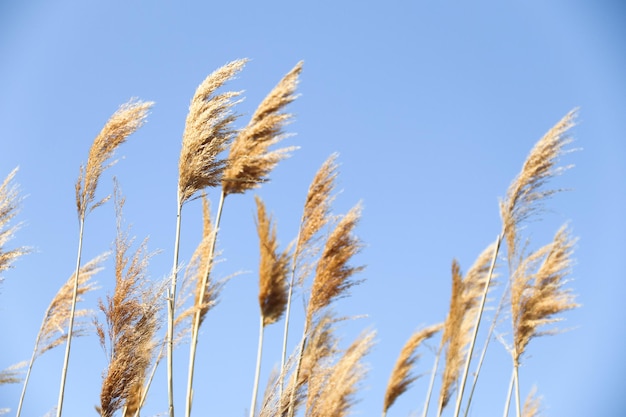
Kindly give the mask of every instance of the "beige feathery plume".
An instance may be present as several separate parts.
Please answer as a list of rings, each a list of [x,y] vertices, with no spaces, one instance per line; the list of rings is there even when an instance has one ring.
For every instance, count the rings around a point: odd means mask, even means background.
[[[66,340],[67,335],[65,331],[69,317],[70,308],[72,300],[72,294],[75,276],[73,274],[59,290],[46,310],[36,342],[36,356],[39,356],[62,343]],[[80,302],[86,293],[97,288],[95,283],[90,279],[104,268],[100,267],[104,261],[110,254],[106,253],[95,258],[81,267],[79,275],[78,284],[77,301]],[[78,325],[74,328],[73,337],[86,335],[87,329],[87,323],[77,323]],[[92,313],[88,310],[79,310],[75,313],[77,317],[86,317]]]
[[[522,417],[539,417],[540,415],[541,401],[541,397],[538,397],[536,393],[536,387],[533,387],[531,391],[528,395],[524,403],[522,413]]]
[[[350,279],[354,274],[362,270],[363,266],[352,266],[348,264],[352,257],[359,252],[362,247],[361,241],[352,233],[360,218],[361,207],[359,203],[347,213],[338,223],[328,237],[317,266],[306,315],[306,322],[310,323],[315,313],[327,306],[335,299],[343,295],[349,288],[359,283]]]
[[[568,310],[573,309],[579,306],[574,300],[575,296],[568,290],[563,288],[567,275],[571,272],[573,247],[577,239],[572,238],[564,225],[559,229],[551,243],[539,249],[523,259],[512,277],[511,298],[511,311],[513,323],[514,355],[515,366],[517,367],[521,356],[525,351],[529,341],[535,337],[547,334],[554,334],[555,330],[539,331],[540,327],[562,320],[553,316]]]
[[[476,316],[481,313],[480,308],[480,302],[488,275],[490,265],[495,249],[494,245],[489,245],[479,256],[463,279],[459,265],[455,259],[452,264],[452,288],[449,312],[444,324],[442,339],[442,346],[445,346],[445,365],[442,378],[439,403],[441,409],[446,407],[456,387],[461,369],[467,360],[467,349],[472,340],[472,334],[476,321]]]
[[[66,341],[67,337],[66,331],[70,317],[70,310],[72,302],[75,274],[73,274],[59,290],[46,310],[35,342],[35,346],[29,362],[16,416],[20,415],[31,371],[36,359],[41,355]],[[77,293],[77,302],[82,301],[82,297],[88,292],[96,289],[96,284],[90,279],[96,274],[102,270],[101,264],[108,257],[108,253],[98,256],[81,267],[79,275]],[[85,336],[88,331],[88,324],[82,321],[75,324],[72,337]],[[91,315],[90,310],[79,310],[75,312],[75,317],[85,317]]]
[[[300,257],[300,255],[310,252],[310,244],[314,238],[322,228],[326,226],[330,218],[329,214],[333,198],[331,194],[335,187],[335,183],[338,173],[337,163],[336,162],[337,154],[333,154],[327,159],[316,173],[308,191],[305,202],[299,235],[295,251],[295,256]],[[301,282],[307,274],[303,273],[300,277]]]
[[[136,394],[143,385],[146,372],[152,361],[157,344],[154,337],[159,325],[160,303],[161,291],[147,280],[146,271],[150,255],[147,253],[145,240],[132,255],[127,254],[133,242],[122,229],[121,223],[123,199],[116,199],[118,230],[115,245],[115,288],[112,296],[107,296],[106,303],[100,300],[100,309],[105,314],[106,332],[103,323],[96,322],[97,329],[101,345],[108,354],[109,362],[107,370],[104,374],[100,396],[99,412],[104,417],[109,417],[126,405],[134,407],[136,403]]]
[[[242,59],[231,62],[216,70],[211,74],[198,86],[190,105],[182,141],[182,147],[179,160],[179,179],[178,184],[179,204],[183,204],[197,192],[207,187],[219,185],[226,164],[224,160],[218,159],[218,155],[225,150],[235,133],[231,126],[237,117],[232,111],[233,106],[237,103],[236,99],[242,92],[226,92],[216,95],[216,90],[242,70],[247,60]]]
[[[290,147],[277,150],[269,151],[269,147],[281,141],[285,136],[282,130],[285,125],[291,121],[292,114],[284,112],[284,108],[296,99],[295,91],[298,84],[298,77],[302,69],[303,62],[299,62],[277,85],[260,104],[253,115],[248,125],[240,131],[232,144],[228,159],[228,165],[224,172],[222,183],[223,191],[226,195],[236,193],[243,193],[250,189],[257,188],[262,183],[267,181],[269,173],[281,160],[286,158],[295,147]]]
[[[265,206],[260,197],[255,196],[257,208],[257,231],[259,236],[260,248],[259,289],[259,303],[263,320],[263,326],[266,326],[279,320],[284,313],[287,301],[287,284],[286,280],[289,269],[289,254],[286,252],[278,253],[278,245],[275,228],[272,224],[272,219],[267,215]]]
[[[200,311],[200,325],[204,321],[206,314],[217,304],[219,296],[225,282],[223,281],[216,282],[210,279],[210,273],[214,260],[208,258],[214,237],[214,229],[210,217],[210,204],[206,194],[202,193],[202,200],[203,222],[203,235],[202,239],[196,248],[186,269],[183,281],[181,295],[177,300],[177,305],[182,306],[186,300],[190,295],[186,289],[188,287],[193,287],[192,292],[194,299],[194,305],[178,314],[174,323],[176,327],[188,318],[192,317],[196,311]],[[206,274],[209,278],[204,289],[203,305],[199,305],[202,292],[202,278]],[[183,333],[187,331],[183,329]]]
[[[349,415],[351,408],[354,404],[358,385],[365,377],[366,369],[362,361],[373,345],[373,340],[376,332],[369,332],[361,336],[349,347],[335,364],[325,369],[320,369],[317,375],[313,375],[309,380],[309,390],[313,391],[314,400],[309,403],[306,412],[306,417],[341,417]]]
[[[508,251],[509,264],[512,264],[513,258],[517,256],[518,232],[519,225],[540,208],[540,201],[559,191],[560,190],[545,190],[541,187],[550,179],[568,167],[556,168],[559,157],[564,153],[564,147],[573,141],[567,134],[570,128],[574,126],[577,110],[570,112],[553,127],[538,141],[531,151],[524,164],[521,171],[511,184],[504,200],[500,202],[500,209],[503,225],[503,233],[506,239]]]
[[[75,185],[77,210],[80,219],[84,219],[87,212],[92,210],[107,201],[108,197],[94,203],[96,190],[101,173],[112,164],[105,165],[120,145],[125,142],[126,138],[137,130],[144,124],[149,110],[154,103],[131,99],[128,103],[124,104],[112,115],[94,141],[90,149],[86,167],[81,165],[79,177]]]
[[[13,384],[20,383],[23,378],[19,375],[22,373],[22,369],[27,365],[26,361],[24,361],[13,365],[3,370],[0,370],[0,385],[9,384]]]
[[[409,387],[419,377],[412,373],[419,356],[416,349],[426,340],[432,337],[442,329],[443,324],[437,324],[417,331],[411,336],[402,349],[391,374],[385,393],[383,405],[383,416],[387,414],[388,409],[393,405],[397,398],[407,391]]]
[[[18,226],[8,227],[8,223],[14,218],[17,213],[21,199],[20,199],[17,186],[12,183],[18,169],[16,167],[4,180],[0,186],[0,273],[10,268],[12,262],[20,256],[27,253],[29,249],[23,248],[18,248],[10,250],[4,250],[4,246],[13,236]],[[0,282],[3,280],[0,275]]]

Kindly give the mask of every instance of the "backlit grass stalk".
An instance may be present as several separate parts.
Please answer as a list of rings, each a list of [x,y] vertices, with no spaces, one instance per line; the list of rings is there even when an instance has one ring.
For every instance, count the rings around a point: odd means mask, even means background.
[[[386,417],[388,409],[394,404],[398,397],[405,393],[413,382],[419,378],[412,372],[419,357],[417,350],[422,343],[433,336],[441,330],[444,325],[438,324],[420,330],[415,332],[405,344],[401,351],[391,374],[386,390],[383,403],[382,417]]]
[[[11,267],[12,262],[21,256],[29,252],[27,248],[22,247],[10,250],[5,250],[4,246],[13,236],[19,226],[8,226],[10,222],[17,214],[21,200],[19,195],[18,188],[13,181],[18,170],[16,167],[4,180],[0,186],[0,284],[2,281],[2,272]]]
[[[36,338],[35,345],[28,366],[16,413],[16,417],[20,416],[32,368],[36,359],[43,354],[64,342],[67,335],[60,330],[67,327],[72,299],[74,280],[73,274],[59,290],[44,313],[44,317],[40,328]],[[80,271],[77,295],[77,302],[81,302],[81,297],[88,292],[96,289],[95,285],[90,279],[96,274],[102,270],[101,264],[109,254],[105,254],[96,258],[82,266]],[[87,331],[86,326],[76,325],[73,333],[73,337],[85,335]],[[84,317],[89,314],[89,310],[79,310],[75,312],[75,317]]]
[[[90,149],[86,166],[81,166],[79,177],[75,186],[77,211],[79,224],[78,246],[76,264],[66,343],[66,347],[59,391],[56,416],[60,417],[62,413],[67,373],[69,362],[78,290],[85,220],[87,214],[110,199],[110,195],[96,202],[95,195],[99,179],[104,170],[110,166],[105,164],[113,155],[117,148],[126,141],[127,137],[141,127],[144,123],[149,109],[154,103],[131,100],[119,108],[107,122],[102,130],[95,139]]]
[[[149,281],[146,272],[150,255],[147,251],[147,240],[143,241],[134,253],[128,253],[133,241],[122,227],[122,212],[124,201],[116,185],[115,197],[117,220],[117,234],[115,242],[115,287],[112,295],[107,296],[106,301],[100,300],[99,307],[105,318],[105,322],[96,321],[96,328],[102,348],[107,353],[108,366],[103,375],[98,411],[102,417],[111,417],[124,407],[124,415],[131,416],[138,410],[146,373],[154,357],[157,344],[154,337],[159,325],[161,289]]]
[[[267,215],[265,206],[260,198],[256,195],[257,215],[256,223],[260,249],[259,284],[260,327],[257,357],[250,410],[250,417],[254,417],[255,413],[263,347],[263,339],[265,327],[276,322],[281,318],[285,311],[287,299],[287,286],[286,279],[289,269],[289,257],[287,252],[279,253],[275,227],[272,223],[271,217]]]
[[[489,289],[493,277],[501,242],[501,236],[498,234],[493,251],[493,256],[486,279],[484,281],[483,291],[481,296],[475,323],[473,329],[473,333],[470,340],[469,349],[466,358],[456,403],[454,415],[455,417],[459,417],[463,395],[475,344],[480,324],[484,310]],[[471,406],[468,402],[467,407]]]
[[[305,322],[302,336],[296,357],[298,358],[293,377],[298,380],[304,353],[309,335],[309,331],[315,315],[321,311],[337,298],[343,295],[358,282],[351,279],[353,275],[362,270],[364,266],[351,266],[349,263],[353,256],[357,254],[362,247],[362,242],[352,233],[360,218],[361,204],[354,207],[344,216],[339,221],[328,237],[317,265],[306,312]],[[294,398],[290,398],[288,417],[293,417],[295,410]],[[291,396],[296,396],[294,391]]]
[[[293,70],[288,73],[259,105],[248,125],[238,132],[231,145],[228,157],[221,165],[223,174],[219,176],[222,186],[216,217],[212,243],[207,266],[207,273],[203,276],[201,287],[206,287],[214,256],[215,248],[224,202],[227,194],[244,193],[248,190],[256,188],[268,180],[269,174],[280,161],[289,156],[289,151],[295,148],[285,148],[271,151],[269,147],[277,143],[284,138],[283,128],[292,118],[291,114],[283,112],[284,108],[296,98],[294,94],[302,64],[300,62]],[[201,322],[200,311],[196,311],[192,326],[187,393],[186,417],[190,417],[193,392],[193,371],[195,363],[197,339]],[[201,306],[203,302],[204,292],[199,299]],[[213,186],[219,183],[212,183],[205,186]]]
[[[512,275],[520,258],[519,249],[519,230],[522,224],[542,209],[543,201],[558,192],[558,189],[544,189],[545,184],[551,179],[570,167],[557,167],[557,163],[565,151],[565,147],[573,141],[568,135],[568,131],[574,126],[577,113],[577,109],[573,109],[553,127],[535,144],[524,163],[521,171],[512,182],[507,191],[506,196],[500,203],[500,210],[502,221],[501,239],[505,240],[507,247],[507,257],[510,277]],[[498,317],[497,313],[491,325],[476,373],[471,391],[473,393],[487,348]],[[500,311],[503,301],[502,299],[497,311]],[[469,408],[469,403],[466,410],[466,415]]]
[[[517,416],[521,416],[521,407],[519,377],[519,370],[520,360],[530,341],[537,336],[553,334],[557,331],[553,329],[540,331],[539,328],[562,320],[555,316],[565,311],[578,307],[574,300],[574,295],[568,290],[563,288],[565,281],[571,270],[573,247],[575,241],[564,226],[556,234],[552,242],[526,257],[522,259],[512,278],[511,295],[511,309],[513,325],[513,349],[512,353],[516,393]]]
[[[208,76],[198,87],[191,101],[185,125],[179,162],[176,233],[174,241],[174,260],[170,288],[168,294],[167,361],[169,416],[174,417],[174,392],[173,367],[174,329],[179,251],[180,243],[182,206],[198,192],[208,187],[214,187],[220,184],[226,161],[218,157],[227,147],[235,134],[231,124],[238,118],[232,111],[240,92],[226,92],[217,94],[217,90],[236,75],[245,66],[246,60],[236,60],[218,69]],[[188,398],[192,394],[189,387]],[[190,409],[190,399],[188,399],[188,409]]]
[[[279,378],[279,385],[280,395],[282,395],[283,381],[286,369],[287,346],[290,320],[291,303],[296,282],[296,272],[303,256],[308,252],[312,252],[312,243],[315,237],[328,222],[332,198],[331,194],[334,190],[337,173],[336,154],[332,154],[323,164],[317,172],[308,189],[292,259],[287,299],[281,359],[281,370]],[[306,274],[304,270],[298,281],[303,281]]]

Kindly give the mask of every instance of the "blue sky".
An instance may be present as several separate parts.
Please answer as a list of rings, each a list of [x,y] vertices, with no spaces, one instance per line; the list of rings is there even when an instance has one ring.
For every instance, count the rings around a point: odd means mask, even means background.
[[[19,165],[17,180],[25,197],[18,219],[23,224],[12,243],[34,249],[5,274],[0,294],[0,370],[29,357],[44,310],[73,268],[77,242],[74,184],[92,141],[115,109],[133,96],[156,102],[146,125],[119,150],[120,162],[105,175],[100,186],[101,196],[111,189],[111,175],[116,175],[127,198],[125,217],[139,241],[149,235],[149,249],[161,251],[150,263],[150,276],[159,280],[170,270],[175,223],[177,164],[186,113],[195,88],[211,71],[236,58],[252,59],[228,88],[245,90],[240,122],[244,124],[266,93],[300,60],[305,60],[298,99],[290,108],[296,115],[287,144],[301,147],[274,171],[271,181],[258,191],[277,220],[280,242],[286,244],[295,237],[305,192],[315,171],[330,154],[338,151],[341,173],[335,211],[341,214],[362,199],[365,211],[357,233],[368,244],[356,261],[368,265],[360,278],[366,280],[335,306],[341,315],[366,315],[342,328],[346,343],[366,328],[377,329],[377,344],[368,358],[370,370],[355,415],[379,415],[386,382],[401,346],[417,327],[443,320],[448,305],[450,260],[457,258],[465,271],[500,230],[498,203],[534,143],[571,108],[581,108],[573,146],[582,150],[564,156],[563,163],[576,165],[552,184],[570,190],[551,199],[541,221],[528,226],[534,246],[545,244],[562,223],[569,222],[579,240],[571,284],[583,308],[564,314],[565,333],[532,341],[521,372],[523,396],[536,384],[548,416],[622,415],[626,408],[621,382],[626,371],[623,296],[626,290],[622,264],[626,248],[626,117],[626,48],[624,28],[626,8],[617,1],[559,1],[545,2],[373,2],[179,2],[0,2],[0,178]],[[243,272],[227,284],[220,303],[207,320],[201,337],[195,403],[196,414],[243,415],[249,406],[257,339],[256,272],[258,257],[252,194],[227,199],[218,245],[224,258],[217,272],[222,276]],[[65,415],[89,415],[98,401],[100,377],[107,363],[95,336],[76,340],[69,368]],[[23,415],[42,416],[56,404],[63,352],[59,348],[37,359]],[[510,369],[508,354],[497,340],[489,351],[488,366],[471,415],[501,415]],[[109,203],[88,216],[84,254],[86,260],[109,249],[115,233],[113,205]],[[200,235],[198,202],[184,206],[182,260],[188,259]],[[404,417],[421,409],[427,378],[421,379],[388,413]],[[145,411],[151,415],[167,410],[164,372],[159,373]],[[262,382],[272,367],[281,325],[268,330]],[[94,308],[111,288],[111,265],[97,277],[101,290],[87,298],[84,307]],[[1,387],[0,407],[16,407],[20,386]],[[180,386],[176,390],[182,404],[187,348],[180,349]],[[425,351],[418,372],[430,370],[431,354]]]

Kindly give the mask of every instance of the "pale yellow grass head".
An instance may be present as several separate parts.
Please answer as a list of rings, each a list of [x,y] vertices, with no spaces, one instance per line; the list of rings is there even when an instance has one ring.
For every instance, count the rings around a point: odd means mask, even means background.
[[[10,221],[15,217],[18,211],[21,199],[17,187],[13,181],[17,171],[17,167],[6,177],[0,186],[0,273],[11,267],[12,262],[16,259],[29,251],[27,248],[18,248],[9,250],[5,250],[4,246],[14,235],[19,226],[9,226]],[[2,280],[1,274],[0,276],[0,283]]]
[[[341,218],[328,237],[316,268],[307,312],[306,322],[310,323],[314,315],[319,311],[330,304],[333,300],[344,295],[354,285],[359,283],[351,278],[356,273],[362,270],[364,266],[350,266],[350,261],[361,249],[363,245],[359,238],[354,235],[354,229],[358,223],[361,213],[361,205],[359,203]]]
[[[94,140],[90,149],[86,167],[81,165],[79,177],[75,185],[77,210],[80,219],[84,219],[87,212],[92,210],[107,201],[110,197],[106,197],[98,202],[94,202],[97,186],[100,178],[105,169],[112,164],[105,164],[113,155],[115,151],[127,138],[144,124],[149,110],[154,103],[132,99],[123,105],[114,113]]]
[[[542,201],[560,190],[547,189],[543,187],[548,180],[569,167],[557,167],[560,158],[565,151],[564,147],[573,141],[567,132],[574,126],[577,111],[573,110],[564,117],[541,138],[535,145],[524,163],[521,171],[511,184],[504,200],[500,202],[500,209],[503,226],[503,233],[507,242],[509,264],[512,264],[513,258],[517,256],[518,230],[520,224],[541,208]]]
[[[525,400],[521,416],[524,417],[539,417],[541,414],[541,397],[537,396],[536,387],[533,387],[528,395]]]
[[[106,332],[103,324],[95,322],[100,341],[109,359],[108,367],[103,376],[100,398],[99,413],[104,417],[112,416],[125,405],[135,406],[137,393],[143,385],[146,373],[155,355],[155,349],[158,344],[154,336],[159,327],[160,319],[162,288],[149,281],[147,275],[147,268],[150,255],[147,251],[147,243],[146,239],[131,255],[132,241],[122,227],[122,214],[123,200],[116,195],[116,203],[118,226],[115,248],[115,288],[112,296],[107,296],[106,303],[100,300],[100,309],[104,313],[106,324]]]
[[[312,417],[326,417],[330,416],[341,417],[349,415],[356,400],[355,396],[367,371],[363,360],[373,346],[375,331],[360,335],[334,364],[330,364],[320,370],[309,379],[309,390],[314,396],[314,400],[307,403],[306,415]]]
[[[511,311],[513,322],[514,354],[515,363],[518,364],[521,356],[525,351],[530,340],[538,336],[555,333],[555,329],[540,330],[541,327],[557,322],[562,319],[555,316],[563,312],[580,306],[575,302],[575,297],[570,290],[563,288],[567,276],[571,273],[573,247],[576,241],[570,234],[564,225],[559,229],[551,243],[542,247],[522,260],[512,276],[511,297]]]
[[[416,331],[408,340],[403,347],[392,371],[385,393],[383,405],[383,412],[386,413],[390,407],[394,404],[398,397],[405,393],[413,382],[419,378],[414,373],[414,369],[419,356],[417,352],[418,347],[425,341],[432,337],[442,329],[443,324],[438,324]]]
[[[36,349],[36,356],[39,356],[49,350],[65,342],[67,335],[65,331],[68,326],[73,295],[73,290],[75,278],[74,273],[58,291],[45,312],[41,327],[39,332]],[[108,256],[108,254],[103,254],[84,264],[79,271],[78,279],[77,302],[82,301],[84,295],[96,288],[96,284],[92,281],[93,276],[103,269],[101,265]],[[81,320],[74,323],[73,337],[86,335],[88,327],[86,323]],[[75,312],[76,317],[85,317],[91,314],[90,310],[80,309]]]
[[[449,311],[445,321],[442,339],[442,346],[445,346],[445,366],[443,372],[439,401],[443,408],[447,405],[453,394],[463,365],[467,359],[467,349],[471,341],[472,334],[476,321],[477,314],[481,314],[479,301],[483,292],[487,279],[490,265],[495,247],[495,243],[487,247],[478,257],[463,279],[459,264],[455,259],[452,264],[452,287]]]
[[[219,158],[219,154],[225,150],[235,134],[232,124],[238,117],[233,112],[233,106],[238,103],[236,99],[241,93],[232,91],[217,93],[218,89],[242,70],[247,61],[244,59],[231,62],[216,70],[205,79],[198,87],[191,101],[186,121],[179,161],[179,177],[178,181],[179,203],[182,204],[202,189],[219,185],[226,162]]]
[[[225,283],[225,280],[218,281],[214,280],[211,273],[214,261],[211,257],[211,251],[215,237],[215,230],[211,221],[210,206],[209,200],[203,192],[202,197],[203,227],[202,239],[196,248],[186,269],[181,293],[177,300],[177,308],[182,306],[189,297],[193,296],[193,305],[176,316],[175,323],[175,327],[181,326],[184,321],[191,317],[198,311],[200,312],[199,319],[202,324],[208,312],[217,305],[220,293]],[[202,289],[203,279],[206,276],[206,285]],[[184,334],[188,330],[183,330]]]
[[[223,177],[223,190],[225,194],[242,193],[250,189],[257,188],[262,183],[267,181],[269,174],[280,161],[289,156],[289,152],[296,148],[292,147],[269,151],[269,148],[284,138],[283,127],[292,120],[292,114],[284,112],[284,108],[296,99],[295,91],[298,84],[298,77],[302,69],[302,62],[300,62],[285,76],[260,104],[253,115],[248,125],[240,131],[231,146],[228,160],[228,164]]]
[[[259,278],[259,293],[258,298],[264,326],[274,323],[280,319],[284,313],[287,303],[287,275],[289,271],[289,256],[288,252],[280,252],[278,249],[278,244],[275,225],[272,224],[272,218],[267,214],[265,206],[260,197],[255,196],[257,208],[257,232],[259,237],[260,255]]]

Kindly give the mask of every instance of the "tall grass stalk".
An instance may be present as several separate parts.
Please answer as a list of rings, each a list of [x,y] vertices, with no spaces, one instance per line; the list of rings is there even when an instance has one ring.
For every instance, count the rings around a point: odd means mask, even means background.
[[[328,223],[330,207],[332,200],[331,194],[334,189],[337,173],[336,154],[332,154],[323,164],[317,172],[308,189],[291,262],[290,280],[288,288],[281,357],[281,371],[279,377],[279,397],[281,397],[286,369],[287,345],[288,341],[291,307],[298,266],[302,262],[301,257],[307,252],[314,252],[311,243],[320,230]],[[307,271],[303,271],[298,281],[300,283],[305,279]]]
[[[185,416],[190,417],[193,398],[193,382],[199,330],[202,321],[205,299],[205,295],[206,291],[200,291],[198,300],[196,304],[197,308],[193,316],[191,335],[190,350],[188,372],[186,407]],[[215,254],[216,241],[226,195],[222,190],[221,194],[213,229],[213,235],[210,242],[209,251],[207,256],[206,267],[201,276],[201,281],[199,288],[206,289]]]
[[[79,177],[75,187],[77,208],[79,224],[78,246],[71,305],[68,325],[67,338],[57,406],[57,417],[62,415],[63,404],[68,366],[70,354],[78,290],[85,221],[87,213],[102,205],[109,199],[110,195],[96,202],[95,195],[99,179],[104,170],[110,166],[105,164],[113,155],[115,151],[127,138],[144,124],[149,109],[154,103],[131,100],[120,108],[107,122],[102,130],[95,139],[90,149],[86,166],[81,166]]]
[[[67,327],[70,311],[70,306],[73,295],[74,275],[72,275],[64,285],[59,290],[44,313],[44,317],[36,338],[35,345],[28,366],[17,408],[16,417],[20,417],[28,384],[33,366],[36,359],[46,352],[63,343],[67,336],[60,330]],[[77,301],[81,301],[81,296],[88,292],[96,289],[95,284],[90,281],[91,277],[102,270],[101,264],[106,258],[108,254],[104,254],[96,258],[84,265],[81,269],[78,282]],[[88,331],[82,326],[74,329],[73,337],[85,335]],[[83,317],[88,315],[90,311],[84,310],[78,310],[74,316]]]
[[[501,243],[501,235],[497,235],[492,261],[487,277],[485,281],[480,304],[473,329],[469,350],[466,358],[456,403],[454,414],[455,417],[459,416],[463,395],[475,344],[477,339],[478,332],[485,306],[490,284],[492,279]],[[471,404],[467,404],[468,409]]]

